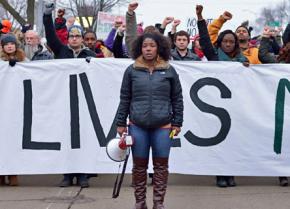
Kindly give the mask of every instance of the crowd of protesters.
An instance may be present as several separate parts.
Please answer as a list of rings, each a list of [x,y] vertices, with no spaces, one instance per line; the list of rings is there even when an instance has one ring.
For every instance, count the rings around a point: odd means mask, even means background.
[[[154,26],[148,26],[143,29],[143,23],[137,23],[135,10],[139,7],[137,2],[131,2],[128,7],[125,23],[117,19],[114,24],[106,40],[98,40],[95,32],[89,29],[84,30],[81,26],[73,24],[74,18],[64,19],[65,9],[59,9],[54,21],[52,15],[55,8],[54,4],[47,4],[44,11],[43,22],[45,29],[45,35],[46,43],[31,26],[27,24],[22,26],[22,30],[18,34],[12,33],[12,23],[8,20],[2,20],[0,24],[1,34],[1,45],[0,54],[1,60],[6,61],[12,66],[20,62],[39,60],[74,58],[85,58],[89,57],[100,58],[112,57],[119,58],[133,58],[137,64],[134,68],[139,65],[151,65],[147,68],[156,68],[155,64],[158,63],[163,67],[169,65],[165,63],[169,60],[188,61],[199,61],[203,62],[212,61],[224,61],[239,62],[248,67],[249,65],[269,63],[290,63],[290,24],[288,24],[283,33],[268,26],[265,27],[261,35],[251,39],[251,32],[252,28],[244,24],[239,25],[234,31],[230,30],[222,30],[223,24],[231,20],[233,15],[229,12],[225,11],[209,25],[202,16],[203,6],[199,5],[196,6],[196,14],[198,22],[198,30],[199,34],[192,37],[184,30],[177,30],[181,20],[170,17],[166,17],[162,23]],[[79,173],[75,174],[64,174],[64,178],[60,184],[61,188],[73,185],[73,180],[75,176],[77,180],[77,184],[84,188],[89,186],[87,174]],[[152,62],[148,63],[144,57],[149,56],[148,60],[150,60],[151,48],[148,52],[142,51],[146,44],[153,48],[157,46],[159,50],[168,48],[169,52],[168,57],[164,55],[165,51],[157,52],[164,59],[159,61],[159,56],[154,56],[156,63]],[[237,186],[233,176],[216,176],[216,185],[219,187]],[[137,198],[145,198],[144,189],[145,185],[144,174],[142,182],[138,185],[138,176],[140,174],[135,174],[135,182],[132,184],[137,188],[136,192]],[[18,185],[18,180],[16,175],[8,176],[8,184],[12,186]],[[143,163],[135,159],[136,166],[133,170],[147,170],[147,159],[144,167],[139,165]],[[285,177],[279,177],[281,186],[288,186],[288,179]],[[6,176],[0,176],[0,185],[6,184]],[[166,28],[170,23],[172,26],[170,33],[164,35]],[[143,59],[139,58],[143,53]],[[166,185],[167,179],[163,180]],[[154,173],[153,178],[154,185],[154,175],[159,176]],[[161,198],[164,198],[165,192]],[[141,50],[138,51],[138,46]],[[188,47],[192,44],[191,48]]]

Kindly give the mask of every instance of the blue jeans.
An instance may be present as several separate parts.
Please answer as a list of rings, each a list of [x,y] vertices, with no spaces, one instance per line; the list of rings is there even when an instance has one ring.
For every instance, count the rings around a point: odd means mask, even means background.
[[[155,158],[168,158],[169,156],[170,150],[172,143],[172,141],[169,136],[170,134],[171,129],[169,128],[160,128],[148,129],[139,127],[133,124],[132,123],[129,127],[129,134],[132,136],[134,143],[132,147],[132,151],[133,157],[145,158],[149,158],[149,155],[150,147],[152,147],[152,157]]]

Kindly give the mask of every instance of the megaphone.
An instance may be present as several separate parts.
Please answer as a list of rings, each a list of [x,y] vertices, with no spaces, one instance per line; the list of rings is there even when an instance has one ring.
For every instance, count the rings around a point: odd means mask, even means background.
[[[131,136],[127,135],[127,133],[123,133],[122,137],[121,138],[117,138],[111,139],[108,143],[106,147],[106,152],[109,158],[114,161],[119,162],[125,161],[124,162],[122,172],[120,178],[119,177],[119,172],[118,174],[115,182],[113,191],[112,198],[117,198],[119,195],[124,176],[130,152],[130,148],[133,144],[133,140]]]
[[[125,160],[126,158],[126,156],[130,149],[129,148],[133,143],[132,137],[125,134],[120,138],[121,137],[119,137],[111,139],[108,143],[106,147],[106,152],[109,158],[114,161],[117,162],[121,162]]]

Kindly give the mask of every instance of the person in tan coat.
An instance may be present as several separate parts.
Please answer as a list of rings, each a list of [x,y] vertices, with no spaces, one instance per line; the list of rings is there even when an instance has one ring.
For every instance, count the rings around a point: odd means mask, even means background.
[[[25,56],[25,54],[23,50],[19,48],[18,43],[17,45],[17,40],[14,34],[13,34],[7,33],[9,34],[2,35],[1,38],[1,45],[2,49],[0,52],[0,59],[4,61],[9,61],[10,66],[13,66],[17,63],[15,62],[19,62],[27,60]],[[8,175],[8,181],[9,179],[8,185],[13,186],[18,186],[18,179],[17,175]],[[6,176],[2,176],[4,175],[0,176],[0,185],[5,185],[6,183]]]

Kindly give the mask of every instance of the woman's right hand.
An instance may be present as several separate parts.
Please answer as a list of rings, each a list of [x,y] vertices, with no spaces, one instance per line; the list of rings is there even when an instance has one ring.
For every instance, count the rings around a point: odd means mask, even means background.
[[[232,18],[232,14],[230,12],[226,11],[222,14],[223,19],[227,21],[227,20],[231,20]]]
[[[122,133],[127,133],[127,127],[122,127],[118,126],[117,129],[118,134],[121,136],[124,134]]]
[[[132,14],[133,16],[134,12],[138,6],[138,2],[134,1],[130,3],[128,7],[128,12],[131,16]]]

